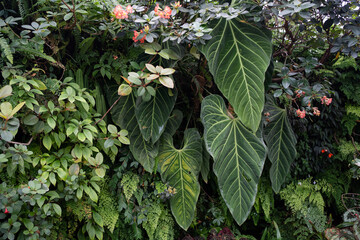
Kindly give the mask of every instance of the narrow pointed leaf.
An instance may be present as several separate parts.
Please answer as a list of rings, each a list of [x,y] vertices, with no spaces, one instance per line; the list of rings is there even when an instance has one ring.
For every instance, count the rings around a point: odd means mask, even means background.
[[[261,115],[264,105],[264,85],[265,73],[268,67],[272,50],[271,40],[268,34],[268,30],[258,28],[237,18],[230,20],[221,19],[217,21],[211,34],[214,37],[199,49],[206,57],[209,62],[209,69],[213,76],[218,87],[234,108],[236,113],[243,124],[254,132],[257,130],[261,119]]]
[[[267,102],[265,106],[265,112],[270,114],[269,117],[269,122],[264,129],[264,135],[265,141],[269,149],[268,157],[272,164],[270,171],[270,177],[272,184],[273,190],[277,193],[279,192],[282,184],[284,183],[285,179],[289,172],[291,164],[295,158],[296,154],[296,139],[293,131],[289,121],[287,115],[286,109],[283,109],[277,106],[274,99],[271,96],[267,97]]]
[[[135,112],[136,117],[139,124],[139,127],[144,139],[153,143],[157,142],[163,132],[164,132],[167,121],[175,104],[177,94],[173,96],[169,96],[167,89],[162,87],[157,90],[156,94],[150,101],[142,102],[136,107]]]
[[[257,191],[257,187],[264,163],[266,154],[266,148],[263,142],[259,139],[245,127],[242,124],[238,118],[233,118],[228,116],[226,107],[222,98],[217,95],[210,95],[202,101],[201,118],[205,129],[204,138],[207,150],[214,159],[214,172],[218,178],[218,182],[221,194],[225,201],[236,222],[240,225],[246,220],[254,203]]]
[[[202,144],[200,135],[196,129],[187,129],[184,134],[184,145],[181,150],[173,146],[173,140],[170,134],[165,133],[161,140],[160,148],[158,157],[161,170],[161,175],[164,182],[167,182],[176,189],[176,193],[170,200],[171,210],[178,224],[185,230],[187,230],[191,223],[194,217],[196,205],[200,191],[200,186],[198,180],[198,174],[200,170],[202,155]]]

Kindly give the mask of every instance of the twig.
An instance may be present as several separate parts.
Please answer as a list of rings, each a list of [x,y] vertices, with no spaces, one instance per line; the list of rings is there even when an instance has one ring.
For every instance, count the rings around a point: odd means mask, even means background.
[[[31,137],[29,141],[26,143],[18,142],[10,141],[6,141],[7,143],[16,144],[27,146],[30,145],[33,139],[33,137]],[[2,139],[1,136],[0,139]]]
[[[71,12],[73,13],[74,21],[74,22],[71,26],[67,27],[68,29],[72,28],[76,25],[77,21],[75,11],[75,4],[74,0],[72,0],[73,8],[69,8],[71,7],[64,1],[66,0],[61,0],[66,6],[70,11]]]
[[[355,149],[358,154],[359,156],[360,154],[360,153],[357,148],[355,144],[354,138],[350,135],[351,139],[352,139],[352,143]]]
[[[94,125],[96,125],[105,118],[105,117],[111,110],[116,104],[120,99],[122,96],[119,96],[119,97],[112,105],[102,117],[102,118],[97,121]]]

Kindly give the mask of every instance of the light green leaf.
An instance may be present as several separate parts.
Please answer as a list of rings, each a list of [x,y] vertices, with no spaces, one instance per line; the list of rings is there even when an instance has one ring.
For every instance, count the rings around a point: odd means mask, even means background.
[[[267,95],[267,102],[265,106],[264,112],[269,113],[269,122],[264,129],[264,139],[267,144],[269,151],[268,157],[272,164],[270,171],[270,177],[272,184],[273,190],[277,193],[279,192],[282,184],[284,183],[285,179],[289,172],[291,164],[295,158],[296,154],[296,139],[290,123],[287,117],[286,109],[283,109],[277,106],[273,97]]]
[[[11,52],[10,46],[9,45],[4,37],[0,36],[0,46],[5,55],[10,63],[13,64],[13,56]]]
[[[106,170],[105,169],[101,167],[102,168],[96,168],[95,171],[96,175],[102,178],[105,176]]]
[[[50,118],[47,118],[47,123],[53,130],[56,126],[56,123],[54,119],[52,117],[48,117]]]
[[[44,145],[46,149],[50,150],[52,145],[52,141],[49,135],[45,135],[43,139],[43,145]]]
[[[196,129],[187,129],[184,134],[184,144],[182,148],[178,149],[174,146],[172,137],[170,134],[164,133],[164,135],[161,139],[159,154],[158,158],[163,182],[168,182],[170,186],[174,187],[176,189],[176,193],[170,200],[170,204],[172,212],[178,224],[185,230],[187,230],[191,223],[194,217],[196,205],[200,191],[200,185],[198,181],[198,174],[200,170],[202,155],[202,143],[200,135]]]
[[[102,227],[103,227],[103,220],[101,216],[101,215],[94,211],[93,212],[93,218],[96,224],[97,224]]]
[[[4,98],[11,95],[12,93],[12,87],[10,85],[6,85],[0,89],[0,99]]]
[[[135,113],[137,120],[139,124],[139,127],[144,139],[148,142],[151,138],[152,143],[157,142],[163,132],[164,132],[166,123],[170,115],[175,103],[177,95],[175,94],[171,97],[168,93],[166,88],[159,88],[156,94],[151,100],[146,102],[144,101],[139,104],[136,108]]]
[[[62,210],[60,206],[58,204],[54,203],[53,202],[52,206],[56,214],[58,214],[60,217],[62,213]]]
[[[210,95],[202,101],[201,118],[205,129],[204,138],[207,150],[214,159],[214,172],[218,178],[218,182],[221,194],[234,218],[240,226],[247,218],[255,201],[259,179],[262,171],[266,155],[266,148],[263,142],[243,126],[239,119],[228,116],[226,107],[222,98],[217,95]]]
[[[159,76],[159,80],[162,85],[168,88],[172,88],[170,89],[174,88],[174,82],[172,78],[164,76],[160,77]]]
[[[255,133],[259,125],[264,104],[264,85],[265,73],[270,62],[270,57],[272,53],[272,43],[267,30],[258,28],[237,18],[230,20],[221,19],[217,21],[211,34],[214,37],[204,45],[200,47],[201,52],[204,54],[209,62],[209,67],[210,71],[214,77],[216,83],[220,90],[234,108],[236,113],[243,124]]]
[[[132,88],[127,84],[121,84],[118,89],[118,95],[122,96],[126,96],[128,95],[132,92]]]

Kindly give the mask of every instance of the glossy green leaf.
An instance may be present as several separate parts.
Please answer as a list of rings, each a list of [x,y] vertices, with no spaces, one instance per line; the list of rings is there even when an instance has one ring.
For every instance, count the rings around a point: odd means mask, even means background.
[[[256,131],[259,125],[264,105],[264,85],[265,73],[269,65],[272,48],[271,39],[267,30],[258,28],[237,18],[230,20],[221,19],[217,21],[211,34],[214,37],[199,49],[206,57],[209,62],[209,69],[213,76],[218,87],[234,108],[236,113],[243,124],[254,132]]]
[[[200,186],[198,180],[198,174],[200,170],[202,155],[202,143],[200,135],[196,129],[187,129],[184,134],[184,144],[182,148],[178,149],[174,146],[172,137],[170,134],[164,133],[164,135],[161,139],[159,154],[158,158],[163,182],[168,182],[170,186],[174,187],[176,189],[176,193],[170,200],[170,204],[172,212],[178,224],[185,230],[187,230],[191,223],[194,217],[196,205],[200,191]]]
[[[163,87],[158,89],[155,96],[151,98],[151,100],[146,102],[144,101],[137,106],[135,110],[135,114],[138,121],[140,130],[145,140],[149,142],[151,138],[152,143],[157,142],[163,132],[164,132],[166,123],[168,119],[175,104],[177,94],[173,96],[169,96],[168,91],[166,88]]]
[[[291,164],[295,158],[296,154],[296,139],[290,123],[288,119],[286,109],[283,109],[277,106],[274,99],[270,96],[268,96],[264,111],[269,114],[269,122],[264,129],[264,139],[269,149],[268,157],[272,164],[270,171],[270,177],[272,184],[273,190],[277,193],[279,192],[282,184],[284,183],[285,179],[289,172]]]
[[[257,187],[264,163],[266,154],[266,148],[263,142],[245,127],[243,125],[238,118],[229,117],[223,99],[217,95],[210,95],[203,100],[201,111],[201,118],[205,129],[204,138],[207,150],[214,159],[214,172],[218,178],[218,182],[221,194],[225,201],[236,222],[240,225],[246,220],[254,203],[257,191]]]

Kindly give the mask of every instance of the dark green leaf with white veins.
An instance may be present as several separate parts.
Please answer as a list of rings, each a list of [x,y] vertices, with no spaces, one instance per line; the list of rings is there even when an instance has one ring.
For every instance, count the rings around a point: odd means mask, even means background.
[[[245,127],[242,124],[238,118],[229,117],[223,99],[217,95],[210,95],[203,100],[201,111],[201,118],[205,129],[204,138],[207,150],[214,159],[214,172],[218,178],[218,182],[221,194],[225,201],[236,222],[240,225],[246,220],[254,203],[257,191],[257,187],[264,163],[266,155],[266,148],[263,142]]]
[[[196,206],[200,190],[200,186],[198,180],[198,175],[200,170],[202,157],[202,143],[200,135],[196,129],[187,129],[184,134],[184,144],[181,150],[174,147],[172,136],[166,132],[162,137],[160,143],[160,148],[158,157],[161,170],[161,175],[164,182],[167,182],[176,189],[176,193],[170,200],[170,204],[172,212],[177,222],[183,229],[187,230],[193,220]]]
[[[144,168],[147,172],[152,172],[155,164],[155,158],[158,153],[158,144],[153,144],[144,140],[139,128],[135,115],[135,100],[134,93],[130,93],[132,94],[126,96],[122,96],[118,102],[113,108],[111,112],[113,122],[122,128],[129,131],[130,146],[130,150],[135,158]],[[110,105],[119,97],[117,94],[117,86],[107,87],[107,92],[108,100]]]
[[[140,130],[145,140],[148,141],[151,139],[152,143],[156,143],[165,129],[166,123],[170,115],[175,103],[177,95],[176,92],[173,96],[169,96],[167,88],[162,87],[157,90],[156,95],[152,97],[150,101],[143,101],[137,106],[135,110],[135,114],[139,124]]]
[[[268,157],[271,161],[272,165],[270,169],[270,178],[272,183],[272,187],[275,192],[278,193],[286,177],[289,172],[291,163],[292,163],[296,155],[296,139],[293,131],[289,121],[287,115],[286,109],[283,109],[277,106],[273,97],[268,96],[264,111],[265,113],[269,113],[269,122],[264,129],[264,138],[267,145],[269,149]]]
[[[243,124],[254,132],[256,131],[259,125],[264,105],[264,85],[265,73],[269,65],[272,51],[271,37],[268,30],[258,28],[237,18],[230,20],[221,19],[217,21],[211,33],[213,38],[200,48],[201,52],[205,55],[209,63],[209,69],[213,76],[218,87],[234,108],[236,113]]]

